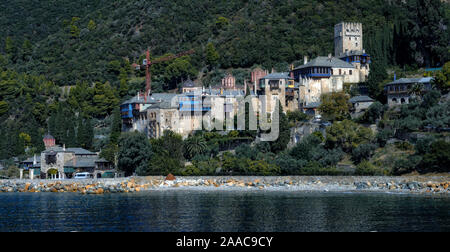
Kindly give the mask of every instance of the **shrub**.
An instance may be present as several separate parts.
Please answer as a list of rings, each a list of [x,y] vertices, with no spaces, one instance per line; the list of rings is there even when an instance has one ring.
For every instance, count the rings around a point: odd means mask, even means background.
[[[382,175],[386,175],[384,171],[373,164],[366,160],[363,160],[362,162],[358,164],[355,171],[355,175],[370,176]]]
[[[418,163],[419,165],[420,160],[420,156],[410,156],[406,158],[400,158],[395,160],[393,165],[393,169],[392,171],[393,175],[400,175],[410,173],[416,170]]]
[[[387,142],[390,138],[394,136],[394,132],[392,130],[386,129],[384,129],[380,131],[376,134],[376,141],[379,145],[380,147],[384,147],[387,143]]]
[[[369,160],[373,155],[377,147],[376,145],[371,143],[366,143],[368,144],[362,144],[355,148],[352,152],[352,159],[355,163],[359,164],[361,161],[365,160]]]
[[[193,165],[190,165],[185,168],[185,169],[181,171],[181,174],[184,176],[196,176],[205,175],[207,174],[202,174],[202,171],[201,173],[200,169]]]
[[[422,161],[420,165],[420,172],[450,172],[450,143],[446,142],[443,140],[439,140],[432,143],[430,147],[430,151],[424,155]]]

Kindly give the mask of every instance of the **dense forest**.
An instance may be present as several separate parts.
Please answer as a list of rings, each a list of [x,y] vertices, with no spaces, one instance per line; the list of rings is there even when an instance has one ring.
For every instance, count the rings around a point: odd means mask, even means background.
[[[408,71],[426,67],[440,67],[450,59],[449,40],[450,4],[436,0],[422,0],[400,1],[376,0],[333,1],[319,0],[226,0],[158,1],[149,0],[131,1],[82,0],[78,1],[19,0],[0,2],[0,160],[29,155],[43,150],[42,135],[48,132],[55,136],[58,143],[95,150],[117,148],[120,131],[120,121],[117,104],[144,88],[144,73],[131,68],[131,63],[141,63],[146,49],[151,48],[151,57],[156,58],[195,48],[195,54],[152,66],[153,88],[158,92],[176,89],[187,78],[195,79],[207,85],[216,84],[227,71],[231,71],[239,83],[248,77],[249,69],[258,66],[279,71],[287,70],[289,64],[300,65],[305,54],[312,57],[333,52],[334,25],[342,21],[363,23],[365,49],[372,57],[371,73],[366,84],[371,96],[383,102],[382,86],[389,78],[387,68]]]

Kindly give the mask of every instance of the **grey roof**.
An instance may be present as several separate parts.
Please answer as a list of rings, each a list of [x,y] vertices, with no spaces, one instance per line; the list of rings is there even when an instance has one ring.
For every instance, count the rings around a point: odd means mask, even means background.
[[[150,96],[147,96],[147,101],[146,103],[144,97],[138,97],[137,95],[121,104],[123,105],[126,104],[140,103],[141,104],[150,104],[157,103],[163,101],[168,101],[170,102],[172,98],[178,95],[179,94],[171,93],[154,93]]]
[[[96,153],[94,153],[88,150],[81,148],[66,148],[66,151],[69,152],[74,152],[76,156],[77,155],[96,155]]]
[[[311,108],[318,108],[321,104],[321,102],[312,102],[310,103],[306,104],[308,105],[303,106],[303,108],[308,108],[306,109]]]
[[[96,158],[98,159],[94,162],[98,163],[96,162],[101,163],[99,162],[104,163],[109,162],[109,161],[103,158]]]
[[[245,91],[243,90],[225,90],[225,88],[221,94],[221,89],[216,89],[210,88],[212,89],[205,89],[203,93],[201,94],[193,92],[184,93],[183,95],[188,96],[196,95],[209,96],[241,96],[245,95]],[[252,90],[251,93],[254,93]]]
[[[386,85],[404,84],[417,83],[429,83],[435,78],[431,77],[423,77],[421,78],[404,78],[398,79],[394,81],[387,84]]]
[[[95,163],[98,158],[97,156],[92,156],[94,157],[78,157],[69,161],[65,162],[64,166],[66,167],[85,168],[95,167]]]
[[[147,96],[147,100],[146,103],[144,99],[145,98],[136,96],[125,102],[121,105],[128,104],[138,103],[143,104],[149,104],[149,106],[145,109],[152,109],[156,108],[161,109],[176,108],[176,106],[172,103],[172,99],[179,95],[180,94],[170,93],[154,93],[150,96]]]
[[[54,152],[65,152],[64,148],[59,146],[53,146],[43,151],[43,153],[48,153],[53,151]]]
[[[329,58],[329,57],[320,56],[310,61],[306,64],[300,66],[294,69],[294,70],[312,67],[322,67],[341,68],[355,68],[353,65],[340,59],[333,57]]]
[[[201,87],[201,85],[197,84],[193,81],[189,79],[187,80],[182,83],[182,87]]]
[[[22,163],[33,163],[34,161],[34,156],[32,157],[30,157],[22,161]],[[36,155],[36,159],[37,163],[40,163],[41,161],[41,155]]]
[[[356,96],[354,97],[353,97],[349,100],[351,103],[364,102],[371,102],[375,101],[371,98],[367,96]]]
[[[291,78],[288,72],[281,72],[279,73],[272,73],[265,76],[260,79],[294,79],[292,78]]]

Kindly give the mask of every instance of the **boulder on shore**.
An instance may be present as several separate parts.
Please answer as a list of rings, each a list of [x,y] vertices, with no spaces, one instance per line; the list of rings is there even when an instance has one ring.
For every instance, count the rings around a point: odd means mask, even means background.
[[[165,180],[172,181],[176,180],[175,176],[172,174],[168,174]]]

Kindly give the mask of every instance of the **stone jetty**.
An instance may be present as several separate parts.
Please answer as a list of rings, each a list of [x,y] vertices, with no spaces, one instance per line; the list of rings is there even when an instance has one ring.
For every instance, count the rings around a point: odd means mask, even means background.
[[[156,190],[171,190],[188,189],[211,190],[258,190],[315,191],[334,192],[353,191],[421,193],[430,194],[450,194],[450,176],[438,176],[434,177],[426,176],[387,177],[327,176],[311,176],[261,177],[247,176],[183,177],[172,176],[164,177],[160,176],[144,177],[136,177],[109,179],[67,180],[0,180],[0,192],[6,193],[10,192],[26,192],[33,193],[44,192],[61,193],[65,192],[87,194],[128,193]]]

